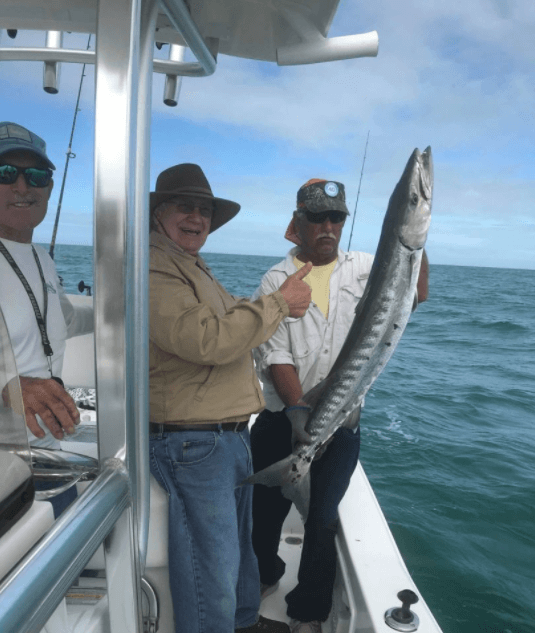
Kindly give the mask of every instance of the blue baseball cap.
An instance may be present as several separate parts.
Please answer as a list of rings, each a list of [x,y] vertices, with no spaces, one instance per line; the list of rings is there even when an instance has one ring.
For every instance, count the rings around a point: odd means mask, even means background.
[[[0,156],[9,152],[22,150],[32,152],[44,160],[51,169],[56,169],[53,163],[51,162],[46,153],[46,144],[44,140],[29,130],[20,125],[10,122],[0,122]]]

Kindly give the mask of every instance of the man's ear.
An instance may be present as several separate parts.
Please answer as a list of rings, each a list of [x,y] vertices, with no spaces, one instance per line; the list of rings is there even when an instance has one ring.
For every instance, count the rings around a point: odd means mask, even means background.
[[[295,220],[295,215],[291,221],[286,230],[284,238],[299,246],[301,245],[301,240],[298,234],[298,229],[297,224]]]

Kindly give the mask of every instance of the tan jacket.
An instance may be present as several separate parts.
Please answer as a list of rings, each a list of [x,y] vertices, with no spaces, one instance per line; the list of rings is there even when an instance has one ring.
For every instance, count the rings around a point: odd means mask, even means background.
[[[242,421],[264,408],[265,404],[254,368],[251,350],[270,338],[280,323],[290,312],[279,290],[252,302],[233,298],[217,281],[201,257],[195,257],[185,252],[171,240],[154,231],[150,237],[150,334],[149,345],[150,421],[158,423],[173,422],[194,423]]]

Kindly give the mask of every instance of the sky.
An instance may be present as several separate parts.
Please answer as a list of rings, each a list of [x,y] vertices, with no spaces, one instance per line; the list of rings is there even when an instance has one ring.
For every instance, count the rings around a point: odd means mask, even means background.
[[[150,168],[152,191],[159,172],[182,161],[200,163],[216,196],[238,201],[243,207],[237,218],[208,237],[205,252],[283,256],[292,245],[282,237],[295,207],[296,190],[311,177],[344,182],[351,216],[345,226],[340,247],[347,250],[353,217],[355,221],[351,249],[374,253],[390,196],[414,148],[432,147],[434,166],[433,217],[426,247],[431,264],[535,269],[535,45],[535,13],[532,0],[406,0],[375,0],[369,3],[342,0],[328,36],[332,37],[378,30],[380,51],[377,57],[292,67],[219,55],[217,72],[209,78],[184,78],[177,108],[163,105],[163,75],[154,75]],[[44,138],[58,173],[46,220],[36,229],[33,240],[46,243],[51,239],[82,66],[65,63],[61,70],[59,95],[49,95],[42,90],[42,63],[5,62],[0,65],[1,119],[21,123]],[[92,244],[93,176],[94,68],[87,66],[74,138],[61,214],[57,243]],[[1,31],[0,46],[44,45],[44,35],[21,31],[15,41]],[[66,34],[63,46],[85,48],[88,35]],[[369,141],[364,168],[363,159],[368,131]],[[357,193],[362,169],[363,175],[357,206]]]

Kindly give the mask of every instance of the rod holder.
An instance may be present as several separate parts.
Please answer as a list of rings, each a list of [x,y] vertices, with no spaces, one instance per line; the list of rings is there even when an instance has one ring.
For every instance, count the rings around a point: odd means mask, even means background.
[[[43,86],[46,93],[53,94],[57,94],[59,90],[59,79],[60,67],[58,62],[45,61],[44,63]],[[46,47],[52,49],[61,49],[63,42],[63,33],[60,31],[47,31],[46,42]]]
[[[342,60],[363,57],[373,57],[378,55],[378,36],[377,31],[361,34],[331,38],[325,38],[311,20],[294,10],[284,9],[284,16],[288,22],[297,33],[302,41],[297,44],[277,48],[277,62],[279,66],[308,64]]]
[[[178,102],[178,99],[182,82],[182,77],[175,74],[166,74],[163,101],[165,105],[172,107],[176,106]],[[174,44],[170,44],[169,57],[169,61],[176,62],[184,62],[186,47]]]

